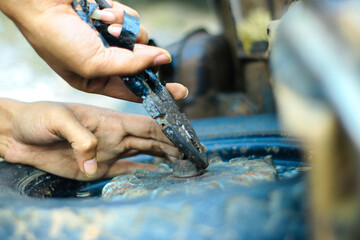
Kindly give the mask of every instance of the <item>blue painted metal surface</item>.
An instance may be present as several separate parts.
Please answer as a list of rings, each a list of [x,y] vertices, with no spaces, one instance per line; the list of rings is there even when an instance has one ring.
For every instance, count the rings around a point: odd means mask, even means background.
[[[203,120],[194,122],[195,128],[200,126],[204,130],[203,141],[207,147],[210,155],[218,153],[226,160],[239,153],[245,156],[256,156],[272,155],[278,167],[278,171],[283,173],[287,172],[291,175],[274,182],[254,185],[253,187],[235,186],[222,190],[210,189],[205,191],[200,195],[185,196],[181,193],[154,199],[142,198],[105,201],[98,198],[73,199],[36,199],[21,195],[16,190],[5,185],[0,185],[0,235],[2,239],[186,239],[305,239],[307,234],[306,215],[307,208],[306,199],[306,183],[302,174],[292,174],[300,163],[301,149],[298,143],[291,139],[280,136],[274,116],[268,116],[256,119],[252,117],[223,118],[221,123],[217,120]],[[28,167],[20,166],[25,169],[24,174],[30,176],[38,172]],[[232,131],[223,129],[222,124],[233,126]],[[96,182],[97,188],[106,182]],[[233,135],[227,138],[222,137],[221,131],[227,136]],[[206,135],[207,129],[213,129],[211,133]],[[22,181],[14,182],[13,187]]]

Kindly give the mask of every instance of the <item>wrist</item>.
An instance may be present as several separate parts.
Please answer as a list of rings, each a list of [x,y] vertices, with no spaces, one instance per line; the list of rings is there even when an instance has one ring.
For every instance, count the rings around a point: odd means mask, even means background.
[[[12,133],[12,128],[13,128],[12,124],[15,118],[16,113],[20,107],[21,103],[17,101],[9,99],[4,98],[0,98],[0,157],[4,157],[9,145]]]

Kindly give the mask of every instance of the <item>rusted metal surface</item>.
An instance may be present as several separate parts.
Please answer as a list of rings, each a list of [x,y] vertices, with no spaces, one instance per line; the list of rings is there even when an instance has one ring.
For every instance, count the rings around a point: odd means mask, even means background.
[[[273,163],[271,155],[256,159],[242,158],[234,158],[227,162],[223,162],[220,157],[216,157],[210,160],[210,165],[202,174],[189,178],[178,178],[179,173],[167,165],[162,164],[159,171],[155,172],[151,172],[146,170],[136,170],[133,174],[124,176],[119,176],[115,178],[103,188],[102,195],[103,199],[122,199],[146,196],[151,199],[170,194],[178,194],[180,193],[185,195],[200,194],[210,189],[218,189],[222,190],[233,187],[237,185],[247,186],[251,186],[258,182],[275,182],[278,177],[276,169]],[[179,177],[185,177],[183,174]]]
[[[172,193],[167,194],[161,191],[152,198],[151,190],[132,192],[133,199],[128,198],[105,200],[94,198],[93,189],[86,186],[80,189],[75,187],[73,198],[49,199],[41,199],[44,193],[32,198],[19,194],[18,185],[30,176],[37,176],[38,170],[25,166],[15,165],[17,171],[11,172],[9,168],[3,168],[7,163],[0,164],[0,192],[0,239],[160,239],[272,239],[305,239],[307,232],[306,218],[307,214],[306,189],[307,184],[304,180],[303,167],[307,166],[301,163],[301,149],[298,141],[276,135],[277,124],[274,116],[266,115],[262,116],[253,116],[200,120],[194,122],[194,126],[202,138],[209,154],[214,158],[210,166],[220,171],[220,165],[224,168],[223,175],[224,179],[223,189],[216,179],[193,189],[199,189],[199,194],[185,194],[181,186]],[[63,188],[67,182],[56,180],[54,175],[49,179],[45,176],[33,181],[34,187],[26,186],[30,193],[53,191],[47,187],[40,189],[41,180],[59,184],[49,186]],[[262,160],[261,167],[264,179],[254,179],[252,174],[244,174],[241,182],[237,177],[246,172],[259,171],[258,167],[253,160]],[[278,177],[274,179],[274,167],[263,158],[268,155],[272,155]],[[224,176],[227,170],[234,168],[245,168],[237,174],[228,172],[228,178]],[[140,184],[149,173],[138,171],[137,177]],[[185,179],[173,177],[174,181],[195,182],[197,177]],[[170,171],[169,166],[160,164],[163,174]],[[201,175],[200,180],[208,175]],[[236,159],[228,163],[231,158]],[[268,172],[272,175],[264,174]]]
[[[177,159],[177,160],[174,161],[172,165],[173,167],[173,172],[174,176],[179,177],[185,178],[187,177],[191,177],[203,174],[204,173],[204,169],[199,169],[195,164],[190,161]]]
[[[10,239],[80,239],[88,240],[95,239],[240,239],[281,239],[285,238],[296,239],[304,239],[304,229],[303,225],[304,217],[304,183],[296,183],[290,187],[286,185],[274,188],[273,186],[251,191],[247,188],[229,189],[225,191],[218,190],[216,185],[212,191],[204,191],[202,196],[195,197],[179,196],[143,201],[119,201],[95,202],[79,203],[77,209],[64,205],[61,201],[57,201],[57,207],[50,208],[46,203],[38,204],[29,200],[26,206],[22,205],[16,200],[0,202],[0,236]],[[294,205],[289,205],[289,200]]]
[[[197,194],[189,190],[190,195],[181,191],[171,194],[165,192],[147,195],[145,190],[134,191],[126,198],[107,201],[90,200],[86,201],[42,200],[30,199],[23,197],[18,197],[8,194],[6,198],[0,197],[0,236],[6,239],[156,239],[188,239],[192,238],[201,239],[280,239],[287,237],[293,239],[304,239],[306,232],[304,224],[306,211],[304,198],[305,194],[305,183],[298,178],[292,178],[292,180],[275,184],[271,182],[252,188],[238,184],[221,186],[215,182],[211,182],[196,190],[201,190],[201,194]],[[234,160],[233,164],[249,165],[248,160]],[[140,171],[135,174],[139,180],[148,174]],[[213,164],[223,164],[214,160]]]

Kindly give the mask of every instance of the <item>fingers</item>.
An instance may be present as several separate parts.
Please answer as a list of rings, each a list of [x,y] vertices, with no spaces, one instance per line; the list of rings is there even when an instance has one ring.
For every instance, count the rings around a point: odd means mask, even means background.
[[[171,94],[175,100],[179,100],[183,99],[187,97],[189,92],[187,88],[181,84],[177,83],[169,83],[165,85],[167,86],[166,87]]]
[[[115,47],[103,48],[89,59],[87,61],[86,66],[86,70],[83,74],[87,78],[94,78],[95,76],[99,77],[112,75],[119,76],[134,75],[152,66],[154,66],[169,63],[171,62],[171,57],[169,53],[165,50],[161,48],[139,44],[136,44],[133,52],[129,50]]]
[[[168,155],[173,157],[177,157],[179,156],[179,152],[177,148],[171,144],[166,143],[152,139],[147,139],[131,136],[129,136],[123,139],[122,145],[126,148],[124,149],[134,149],[138,150],[142,152],[146,152],[151,155],[158,156],[164,156]]]
[[[134,10],[125,6],[126,5],[121,5],[124,7],[118,8],[111,8],[100,10],[95,10],[91,17],[94,19],[100,20],[108,24],[111,24],[108,29],[109,33],[116,37],[119,37],[124,19],[124,11],[129,14],[133,16],[139,17],[138,13]],[[141,25],[140,26],[140,30],[139,35],[137,41],[138,43],[147,44],[149,40],[148,33],[146,29]]]
[[[137,11],[127,6],[116,1],[113,1],[113,4],[111,9],[116,10],[125,11],[129,14],[131,15],[139,18],[140,17]]]
[[[126,100],[134,102],[141,102],[141,98],[134,95],[125,85],[123,80],[119,77],[115,76],[108,77],[89,79],[84,83],[80,86],[73,84],[73,86],[83,90],[90,93],[94,93],[103,94],[108,96]],[[186,98],[188,94],[188,89],[184,86],[180,84],[176,83],[167,83],[166,87],[175,100],[180,100]]]
[[[139,15],[135,12],[137,11],[129,11],[124,9],[106,8],[108,9],[99,10],[95,10],[92,16],[91,17],[95,19],[100,20],[108,24],[118,23],[119,24],[123,24],[124,16],[124,11],[128,14],[139,18]]]
[[[127,136],[132,136],[140,138],[149,139],[151,139],[163,142],[163,143],[172,144],[171,142],[165,135],[162,131],[160,126],[157,125],[157,124],[151,117],[134,114],[127,114],[122,116],[122,128],[125,132]]]
[[[122,140],[123,148],[127,150],[132,150],[134,149],[151,155],[158,156],[166,156],[178,157],[179,153],[178,149],[173,144],[165,135],[157,124],[151,117],[132,114],[128,114],[123,116],[122,127],[126,133],[127,136]]]
[[[123,19],[123,14],[124,10],[127,14],[134,16],[138,18],[140,17],[136,10],[133,9],[127,6],[117,2],[113,1],[109,3],[111,7],[112,8],[105,8],[101,10],[95,10],[95,12],[92,16],[94,19],[101,20],[108,23],[118,22],[120,24]],[[96,18],[100,16],[102,16],[105,18]],[[111,15],[111,19],[107,17]]]
[[[101,94],[112,97],[129,101],[136,102],[141,102],[141,98],[132,93],[126,86],[124,82],[120,77],[115,76],[112,76],[108,77],[104,77],[84,80],[80,86],[73,83],[73,87],[75,87],[89,93],[94,93]]]
[[[149,38],[147,30],[142,26],[140,26],[140,31],[137,40],[137,42],[143,44],[147,44],[149,40]],[[122,24],[113,24],[108,27],[108,32],[114,36],[115,37],[119,37],[122,29]]]
[[[97,144],[97,140],[95,136],[91,132],[81,125],[74,115],[70,112],[63,114],[61,121],[57,121],[57,128],[58,134],[66,139],[70,143],[75,155],[79,168],[82,172],[88,176],[92,176],[96,174],[97,170],[96,153]]]

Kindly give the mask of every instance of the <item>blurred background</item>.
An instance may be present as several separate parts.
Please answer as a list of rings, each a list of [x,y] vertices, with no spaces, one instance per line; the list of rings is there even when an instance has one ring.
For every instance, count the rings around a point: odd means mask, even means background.
[[[131,103],[124,101],[94,94],[84,93],[73,88],[60,78],[36,53],[27,42],[17,28],[4,14],[0,12],[0,51],[2,56],[0,60],[0,79],[1,85],[0,92],[0,96],[28,102],[37,101],[55,101],[84,103],[118,110],[123,112],[147,114],[141,104]],[[141,18],[141,22],[149,32],[151,38],[161,47],[165,47],[179,40],[192,30],[201,27],[206,28],[209,32],[216,33],[219,29],[215,16],[206,1],[202,0],[195,0],[189,1],[161,0],[153,1],[138,0],[136,1],[120,1],[125,4],[135,9],[139,12]]]
[[[231,116],[252,114],[259,118],[270,112],[278,117],[285,136],[294,136],[302,141],[312,170],[309,174],[309,198],[315,239],[359,239],[360,207],[360,119],[357,111],[360,107],[360,84],[359,77],[360,55],[359,0],[338,1],[326,0],[321,1],[271,0],[184,0],[180,1],[170,0],[125,0],[121,2],[139,11],[142,24],[148,29],[151,38],[161,47],[166,47],[174,53],[173,62],[164,76],[167,80],[180,82],[189,87],[190,93],[187,99],[179,104],[189,118],[207,118],[215,116]],[[146,114],[141,104],[130,103],[98,95],[83,93],[72,88],[55,74],[35,53],[10,20],[0,13],[0,51],[2,55],[0,62],[0,96],[26,101],[37,101],[41,100],[74,102],[90,104],[126,112]],[[272,20],[281,19],[281,23],[273,21],[268,30],[266,25]],[[229,124],[229,129],[239,130]],[[271,41],[267,42],[267,30]],[[267,51],[270,44],[271,52]],[[207,31],[194,31],[198,29]]]

